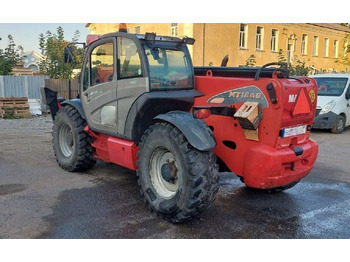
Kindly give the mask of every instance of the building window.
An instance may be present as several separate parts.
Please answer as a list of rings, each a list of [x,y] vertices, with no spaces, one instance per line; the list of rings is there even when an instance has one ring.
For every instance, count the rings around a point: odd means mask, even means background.
[[[278,48],[278,30],[274,29],[272,29],[271,40],[271,51],[276,52],[277,52]]]
[[[256,35],[256,49],[259,50],[263,50],[263,43],[264,31],[263,27],[258,26],[257,28]]]
[[[324,41],[323,51],[323,55],[324,57],[328,57],[329,53],[329,39],[327,38],[325,38]]]
[[[308,36],[305,34],[302,35],[301,44],[301,54],[303,55],[307,55],[307,44]]]
[[[338,58],[339,46],[339,42],[338,40],[334,40],[333,49],[333,56],[334,58]]]
[[[318,56],[318,46],[319,38],[318,36],[314,36],[313,41],[313,56]]]
[[[245,24],[241,24],[240,27],[239,45],[240,48],[245,48],[246,50],[247,46],[247,27],[249,27]]]
[[[171,36],[176,37],[178,36],[178,23],[171,23]]]
[[[343,55],[343,57],[347,56],[348,48],[348,44],[346,41],[344,44]]]
[[[134,29],[134,33],[136,34],[140,34],[141,32],[141,26],[135,26]]]

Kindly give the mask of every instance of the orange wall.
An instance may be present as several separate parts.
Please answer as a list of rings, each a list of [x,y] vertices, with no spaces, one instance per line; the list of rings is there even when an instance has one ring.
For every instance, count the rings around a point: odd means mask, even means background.
[[[282,48],[284,56],[287,56],[287,50],[288,42],[294,44],[293,53],[300,60],[306,62],[306,65],[313,66],[319,70],[324,70],[328,72],[334,69],[337,71],[350,71],[350,67],[336,62],[337,59],[333,57],[333,43],[335,39],[339,41],[338,54],[338,61],[342,56],[345,32],[325,28],[313,25],[302,23],[247,23],[248,29],[247,34],[247,48],[242,50],[239,46],[239,41],[240,23],[178,23],[178,37],[188,36],[196,39],[195,43],[193,47],[189,46],[190,52],[192,56],[194,65],[207,65],[219,66],[224,56],[228,54],[229,58],[228,66],[244,66],[250,55],[254,54],[256,58],[256,66],[260,66],[267,63],[278,61],[278,50]],[[155,32],[161,35],[170,35],[171,31],[170,23],[127,23],[128,31],[134,34],[134,27],[140,24],[142,35],[146,32]],[[107,24],[91,23],[88,27],[92,33],[101,34],[117,31],[119,23]],[[264,31],[263,46],[263,50],[256,50],[256,34],[257,26],[263,27]],[[278,29],[278,47],[277,52],[271,51],[271,33],[272,29]],[[308,34],[307,55],[301,55],[301,42],[302,34]],[[319,38],[319,51],[318,56],[312,56],[313,38],[316,34]],[[329,38],[329,53],[328,57],[323,57],[323,50],[324,38]]]

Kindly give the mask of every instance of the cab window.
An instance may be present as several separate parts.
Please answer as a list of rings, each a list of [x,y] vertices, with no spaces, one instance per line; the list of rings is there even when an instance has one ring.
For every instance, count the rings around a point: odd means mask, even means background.
[[[153,90],[183,89],[193,88],[193,81],[192,83],[193,76],[189,58],[182,48],[183,47],[169,44],[168,45],[162,44],[162,46],[148,46],[147,43],[144,47],[149,66],[150,85]]]
[[[95,47],[91,53],[90,60],[90,86],[98,85],[99,84],[109,82],[113,80],[114,64],[114,54],[113,43],[106,43]]]
[[[130,39],[120,37],[118,40],[118,77],[119,79],[123,79],[139,77],[143,77],[143,74],[141,65],[141,61],[138,49],[134,41]]]

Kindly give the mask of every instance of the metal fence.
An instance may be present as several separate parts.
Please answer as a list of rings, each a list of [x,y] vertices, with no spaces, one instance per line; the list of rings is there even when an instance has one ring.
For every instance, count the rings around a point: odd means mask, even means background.
[[[67,99],[77,98],[79,91],[79,87],[78,80],[74,79],[73,80],[59,79],[51,79],[47,76],[0,76],[0,97],[28,97],[28,99],[39,99],[41,108],[46,110],[45,99],[41,96],[44,95],[41,88],[46,87],[58,92],[57,96]]]
[[[46,76],[0,76],[0,97],[28,97],[28,99],[40,99],[41,107],[43,108],[42,100],[41,87],[44,87],[45,83],[44,81],[50,77]]]

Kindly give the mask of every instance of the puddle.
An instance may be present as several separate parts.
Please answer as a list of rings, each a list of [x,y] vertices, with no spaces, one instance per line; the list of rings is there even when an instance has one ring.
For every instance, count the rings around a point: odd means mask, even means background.
[[[27,186],[23,184],[6,184],[4,185],[0,185],[0,196],[11,194],[23,191],[27,189]]]

